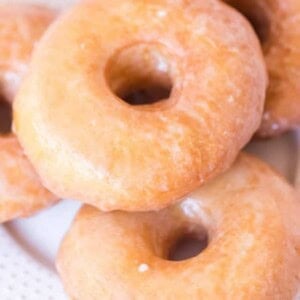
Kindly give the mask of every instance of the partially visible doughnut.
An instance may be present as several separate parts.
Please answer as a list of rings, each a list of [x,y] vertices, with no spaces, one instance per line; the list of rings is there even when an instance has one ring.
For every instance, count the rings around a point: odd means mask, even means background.
[[[84,206],[79,213],[61,245],[57,260],[57,267],[67,292],[72,299],[223,299],[253,299],[257,300],[294,299],[299,287],[300,255],[299,257],[300,235],[299,204],[291,187],[265,164],[253,157],[243,154],[238,159],[230,170],[192,194],[179,204],[157,212],[132,213],[120,212],[103,213],[92,207]],[[168,260],[170,251],[179,239],[191,235],[207,243],[206,247],[198,256],[177,262]]]
[[[24,154],[17,140],[14,136],[10,135],[6,137],[0,137],[0,223],[5,222],[20,217],[26,217],[51,204],[57,201],[57,197],[52,194],[43,187],[38,176]]]
[[[229,167],[239,151],[249,140],[260,124],[267,82],[266,70],[258,41],[248,23],[235,11],[220,1],[178,1],[158,0],[154,1],[112,0],[108,6],[106,1],[83,1],[56,22],[41,41],[33,58],[32,69],[15,102],[15,130],[25,151],[40,175],[46,187],[61,197],[81,200],[106,211],[120,209],[129,211],[159,209],[169,205]]]
[[[229,4],[233,6],[246,16],[250,21],[256,30],[260,38],[264,53],[270,78],[270,83],[267,94],[267,97],[263,119],[258,135],[263,136],[271,136],[279,134],[287,130],[300,126],[300,0],[224,0]]]
[[[0,223],[8,221],[18,217],[25,217],[38,211],[38,210],[56,202],[58,198],[43,187],[39,178],[32,166],[24,155],[23,150],[14,135],[10,133],[11,129],[9,108],[14,98],[20,83],[24,75],[27,70],[32,51],[36,43],[55,16],[54,12],[46,8],[28,5],[0,5],[0,96],[1,127],[0,138]]]
[[[13,100],[17,90],[24,75],[28,68],[29,61],[33,50],[36,44],[50,23],[54,20],[56,13],[52,10],[47,8],[34,5],[6,4],[0,4],[0,89],[0,94],[9,101]]]

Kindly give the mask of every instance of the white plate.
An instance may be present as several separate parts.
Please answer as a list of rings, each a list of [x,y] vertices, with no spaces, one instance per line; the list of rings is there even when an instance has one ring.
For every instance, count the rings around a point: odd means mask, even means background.
[[[64,293],[61,283],[56,273],[54,264],[56,253],[62,238],[80,206],[76,201],[63,201],[57,205],[41,212],[35,216],[27,219],[22,219],[0,226],[0,300],[64,300],[68,298]],[[290,182],[294,184],[297,180],[296,176],[298,167],[298,138],[296,133],[290,133],[274,140],[262,141],[257,141],[248,146],[247,150],[256,154],[271,164],[279,171],[286,176]],[[45,3],[53,7],[63,7],[75,1],[73,0],[13,0],[3,1],[0,2],[19,3],[29,2],[40,3]]]

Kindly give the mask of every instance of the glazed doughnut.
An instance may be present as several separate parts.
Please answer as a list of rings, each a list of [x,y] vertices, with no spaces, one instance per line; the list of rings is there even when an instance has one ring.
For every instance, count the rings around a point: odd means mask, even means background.
[[[47,9],[34,6],[26,6],[0,5],[0,63],[1,107],[4,108],[5,100],[8,108],[13,99],[19,84],[27,68],[33,47],[36,42],[43,32],[54,18],[54,12]],[[4,131],[0,133],[0,222],[5,222],[13,219],[17,217],[25,217],[57,201],[57,197],[52,194],[43,187],[38,176],[24,154],[22,149],[15,136],[9,133],[10,127],[9,120],[5,121],[2,112],[6,111],[9,115],[9,109],[6,109],[1,112],[1,121]]]
[[[53,21],[56,14],[54,11],[43,7],[32,5],[24,5],[0,4],[0,69],[1,95],[9,101],[12,101],[19,86],[22,78],[27,70],[32,51],[36,43],[40,38],[49,24]]]
[[[67,292],[72,299],[255,299],[259,300],[274,299],[294,299],[299,285],[300,258],[298,253],[299,247],[299,206],[292,188],[266,165],[253,157],[244,154],[240,156],[231,169],[189,196],[181,203],[157,212],[147,212],[133,213],[119,212],[103,213],[89,206],[84,206],[79,213],[61,245],[57,260],[57,267]],[[206,248],[199,254],[189,259],[173,262],[168,258],[175,244],[186,236],[193,236],[208,242]]]
[[[248,23],[235,11],[219,1],[177,1],[171,4],[166,0],[147,1],[115,0],[108,5],[105,1],[86,1],[76,6],[51,27],[40,43],[34,56],[31,71],[18,95],[14,110],[14,126],[22,145],[47,187],[61,197],[81,200],[106,211],[118,209],[130,211],[160,209],[169,205],[229,167],[239,151],[248,141],[260,123],[267,81],[263,58],[257,39]]]
[[[275,135],[296,127],[300,124],[300,16],[300,0],[226,0],[226,2],[235,7],[247,17],[253,25],[260,38],[264,53],[270,78],[270,84],[268,89],[264,115],[262,124],[258,132],[259,136],[270,136]]]
[[[11,135],[4,137],[0,137],[0,223],[8,221],[18,217],[26,217],[51,204],[57,201],[57,197],[52,194],[41,185],[40,180],[38,176],[31,165],[28,160],[24,155],[23,151],[15,137]]]

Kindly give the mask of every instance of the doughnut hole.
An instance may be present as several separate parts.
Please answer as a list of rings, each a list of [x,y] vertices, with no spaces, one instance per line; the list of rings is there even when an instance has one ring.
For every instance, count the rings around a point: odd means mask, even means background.
[[[267,11],[263,6],[263,4],[259,1],[254,1],[226,0],[227,3],[231,5],[247,18],[257,35],[262,45],[266,43],[269,37],[271,29],[270,17]]]
[[[190,231],[185,231],[178,235],[173,241],[170,248],[167,256],[167,260],[172,261],[181,261],[186,260],[199,255],[208,247],[209,241],[208,235],[206,230],[201,227],[201,228],[194,229]]]
[[[11,133],[12,129],[12,108],[11,104],[2,97],[0,100],[0,134],[2,135],[6,135]]]
[[[155,104],[159,106],[169,101],[172,92],[173,84],[170,70],[170,66],[165,49],[161,45],[155,44],[140,43],[120,50],[109,60],[105,71],[105,75],[108,86],[113,94],[123,101],[132,106],[151,105]]]

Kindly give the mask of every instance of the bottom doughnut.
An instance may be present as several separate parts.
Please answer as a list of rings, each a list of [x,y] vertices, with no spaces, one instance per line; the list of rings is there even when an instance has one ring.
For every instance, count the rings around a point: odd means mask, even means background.
[[[299,283],[299,234],[300,230],[299,207],[293,190],[284,180],[263,163],[253,157],[242,154],[230,170],[211,183],[193,193],[179,204],[157,212],[137,213],[116,212],[103,213],[89,206],[84,206],[79,213],[61,245],[57,260],[57,266],[66,290],[72,299],[216,299],[294,299]],[[193,236],[198,239],[207,240],[207,247],[198,255],[182,261],[170,261],[170,252],[178,241],[186,236]]]

